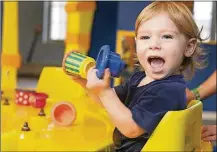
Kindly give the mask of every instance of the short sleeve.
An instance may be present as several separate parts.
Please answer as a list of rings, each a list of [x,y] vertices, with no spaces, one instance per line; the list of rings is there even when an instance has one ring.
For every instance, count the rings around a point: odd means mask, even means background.
[[[161,90],[156,94],[152,93],[148,93],[140,98],[139,102],[138,102],[133,106],[131,110],[132,112],[132,116],[134,120],[138,125],[144,129],[146,133],[151,134],[163,117],[168,111],[172,111],[177,109],[178,105],[178,102],[176,101],[175,94],[166,90]],[[169,95],[172,94],[174,95]]]

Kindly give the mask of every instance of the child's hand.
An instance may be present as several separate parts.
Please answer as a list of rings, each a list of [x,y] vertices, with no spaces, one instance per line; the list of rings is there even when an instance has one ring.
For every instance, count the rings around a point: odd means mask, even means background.
[[[104,75],[103,79],[99,79],[96,74],[97,70],[98,69],[92,68],[88,71],[87,78],[87,86],[86,84],[87,90],[88,88],[91,92],[92,91],[98,95],[100,92],[106,89],[110,88],[110,74],[111,76],[109,69],[106,69]]]
[[[202,129],[202,135],[201,136],[202,140],[207,141],[216,141],[216,125],[205,125],[207,126],[203,126]]]

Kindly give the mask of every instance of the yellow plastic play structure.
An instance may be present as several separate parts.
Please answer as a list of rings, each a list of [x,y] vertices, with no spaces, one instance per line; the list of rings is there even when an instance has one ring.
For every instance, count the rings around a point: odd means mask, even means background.
[[[5,96],[7,96],[7,98],[14,99],[16,86],[17,80],[17,69],[20,67],[21,63],[21,59],[18,48],[19,41],[18,40],[18,2],[14,1],[15,2],[4,2],[3,8],[4,12],[3,23],[2,47],[1,60],[1,89],[6,91],[5,92]]]
[[[1,83],[2,89],[4,93],[4,98],[10,99],[9,100],[10,105],[2,105],[2,109],[1,116],[2,120],[1,133],[2,140],[1,141],[3,151],[43,151],[47,150],[58,151],[68,150],[81,151],[96,151],[112,143],[112,136],[113,126],[107,116],[106,112],[87,97],[84,89],[70,79],[63,71],[61,67],[45,67],[41,74],[36,91],[40,91],[48,94],[47,104],[44,110],[46,115],[45,117],[38,117],[39,109],[26,106],[19,106],[15,104],[15,89],[17,89],[17,69],[20,67],[21,61],[18,48],[18,1],[10,2],[4,1],[3,41],[3,45],[1,57],[2,78]],[[84,54],[87,54],[90,44],[90,37],[93,17],[96,6],[95,1],[90,2],[68,2],[65,9],[68,14],[67,36],[65,42],[66,44],[65,53],[72,50],[80,51]],[[66,101],[72,103],[76,109],[76,119],[72,126],[68,127],[54,126],[50,117],[50,112],[53,105],[61,101]],[[28,122],[30,130],[29,132],[24,132],[20,130],[25,122]]]
[[[5,92],[4,96],[11,99],[15,99],[15,90],[17,86],[17,71],[20,66],[22,62],[21,57],[19,51],[19,42],[18,35],[19,37],[18,28],[19,23],[18,12],[18,1],[3,1],[3,34],[2,38],[1,69],[1,89]],[[73,51],[78,51],[86,55],[90,47],[91,32],[92,24],[96,7],[96,2],[94,1],[89,2],[81,1],[77,2],[69,1],[66,4],[65,10],[67,14],[67,30],[65,44],[65,54],[70,51],[75,50]]]
[[[175,111],[170,111],[166,114],[158,125],[153,133],[142,150],[143,151],[169,151],[173,152],[178,151],[182,152],[187,151],[203,151],[210,152],[212,151],[212,147],[211,143],[201,141],[201,136],[202,114],[202,102],[201,102],[197,100],[194,100],[189,103],[187,110]]]
[[[68,1],[66,5],[65,9],[68,15],[67,20],[68,21],[66,37],[65,43],[66,45],[65,49],[65,53],[66,53],[73,50],[79,51],[83,54],[87,54],[90,47],[91,32],[94,15],[96,8],[96,2],[94,1],[76,1]]]
[[[37,116],[40,109],[16,105],[13,101],[9,106],[2,105],[2,120],[7,123],[2,123],[2,150],[7,151],[11,150],[14,151],[43,151],[47,150],[52,151],[96,151],[101,149],[112,143],[112,133],[114,128],[105,110],[100,107],[87,97],[84,90],[79,85],[74,82],[63,72],[62,68],[50,67],[45,67],[42,72],[38,83],[36,91],[48,94],[47,104],[44,109],[46,117]],[[54,104],[62,101],[66,101],[71,103],[75,106],[76,112],[76,119],[72,126],[63,127],[54,125],[50,117],[51,109]],[[28,122],[29,126],[31,130],[27,132],[21,130],[24,122]],[[50,73],[54,74],[51,78]]]
[[[105,111],[88,98],[80,86],[74,82],[63,72],[61,68],[51,67],[44,68],[38,83],[37,91],[45,91],[49,96],[45,109],[46,117],[42,117],[36,116],[39,110],[37,109],[26,107],[20,107],[13,104],[9,106],[2,106],[2,121],[7,123],[2,124],[2,150],[7,151],[11,150],[14,151],[43,151],[47,150],[54,151],[65,151],[69,150],[74,151],[97,151],[108,145],[112,145],[112,135],[114,127],[112,125]],[[166,114],[149,139],[142,151],[181,151],[179,152],[188,151],[203,151],[210,152],[212,151],[212,147],[210,143],[201,142],[200,137],[200,128],[202,120],[202,102],[195,100],[191,102],[186,110],[178,111],[171,111]],[[75,106],[78,115],[73,125],[68,127],[64,127],[56,126],[53,124],[49,115],[52,105],[60,101],[69,101]],[[24,121],[28,121],[31,131],[27,132],[20,131]],[[53,77],[48,76],[50,72],[54,73]],[[75,86],[79,92],[75,91]]]

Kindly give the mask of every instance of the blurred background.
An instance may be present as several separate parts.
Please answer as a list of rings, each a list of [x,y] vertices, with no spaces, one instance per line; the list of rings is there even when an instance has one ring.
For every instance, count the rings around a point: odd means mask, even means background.
[[[110,45],[113,51],[120,53],[128,65],[128,71],[122,75],[122,81],[130,75],[134,70],[132,57],[135,50],[134,45],[134,25],[137,16],[141,10],[152,1],[138,2],[107,1],[79,2],[68,2],[64,1],[60,2],[54,1],[19,1],[13,10],[16,12],[13,16],[13,11],[7,10],[7,7],[3,1],[0,1],[0,21],[1,39],[0,43],[2,57],[9,53],[19,57],[9,56],[10,64],[16,66],[17,73],[16,75],[17,79],[16,83],[18,88],[35,88],[43,68],[47,66],[52,66],[61,67],[62,60],[65,53],[72,50],[76,50],[96,59],[99,49],[105,44]],[[209,37],[206,42],[203,43],[203,47],[208,51],[208,67],[202,70],[197,71],[195,76],[192,80],[188,82],[188,87],[191,89],[196,87],[210,76],[212,72],[216,70],[216,2],[203,2],[190,1],[184,2],[192,12],[195,20],[199,28],[203,27],[202,38]],[[204,124],[216,124],[216,94],[204,100],[204,112],[203,116]],[[9,74],[3,68],[3,63],[1,66],[1,77],[4,78],[3,74]],[[17,62],[13,64],[11,62],[19,60],[20,66]],[[114,85],[121,81],[114,81]],[[8,26],[9,22],[13,26]]]

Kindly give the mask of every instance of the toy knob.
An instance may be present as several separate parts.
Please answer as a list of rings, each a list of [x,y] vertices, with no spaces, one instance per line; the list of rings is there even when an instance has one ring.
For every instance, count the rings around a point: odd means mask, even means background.
[[[98,78],[102,79],[104,74],[105,69],[108,68],[109,68],[112,77],[119,77],[125,66],[125,64],[123,60],[122,61],[120,55],[114,52],[110,51],[110,47],[109,45],[105,45],[103,46],[102,46],[98,54],[96,62],[96,69],[98,69],[97,73],[96,74]]]

